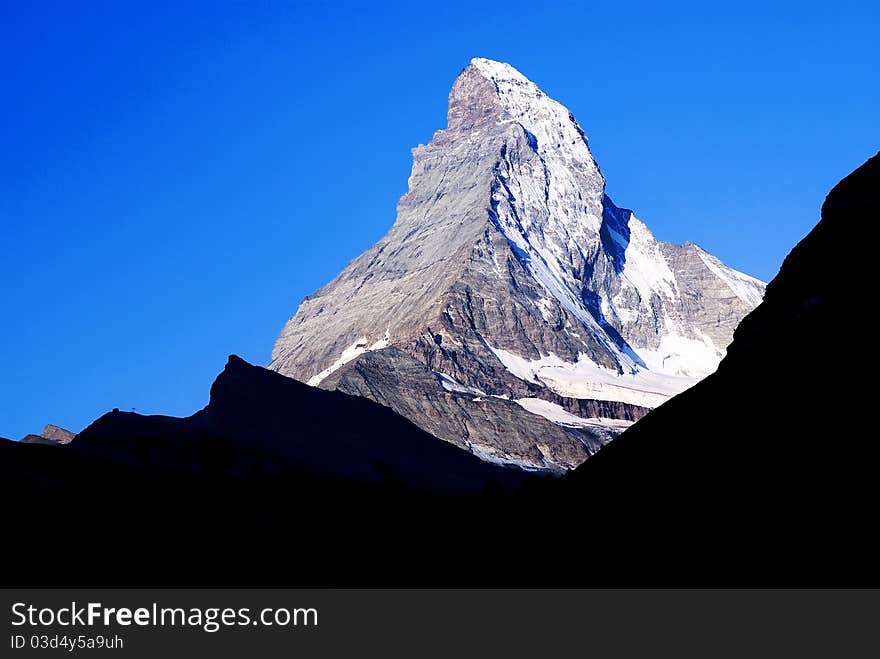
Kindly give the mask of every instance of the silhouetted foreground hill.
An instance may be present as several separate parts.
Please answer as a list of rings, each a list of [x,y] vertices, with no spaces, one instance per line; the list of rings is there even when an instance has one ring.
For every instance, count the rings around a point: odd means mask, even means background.
[[[96,579],[95,583],[200,584],[301,583],[407,582],[403,552],[421,531],[410,529],[430,520],[425,546],[440,547],[456,533],[439,517],[464,509],[474,500],[491,506],[536,477],[522,471],[489,464],[456,447],[432,437],[389,409],[366,399],[315,388],[232,357],[212,386],[209,406],[186,419],[114,411],[101,417],[65,446],[48,446],[36,443],[0,442],[0,479],[19,569],[13,576],[29,584],[83,583],[83,579]]]
[[[717,372],[648,415],[565,480],[571,498],[601,493],[614,502],[608,511],[658,539],[664,553],[693,550],[702,559],[736,561],[744,578],[784,578],[790,574],[807,583],[828,577],[877,583],[879,549],[876,530],[880,485],[877,475],[880,455],[874,410],[862,400],[874,389],[873,324],[865,314],[877,305],[866,286],[876,280],[874,227],[880,220],[880,155],[876,155],[832,189],[823,206],[821,222],[788,254],[777,277],[767,287],[763,303],[743,320]],[[725,568],[715,564],[707,574],[724,574]],[[677,547],[683,537],[693,541],[692,548]]]
[[[209,406],[185,419],[120,412],[107,413],[82,432],[71,446],[73,450],[128,464],[132,467],[244,479],[281,476],[291,473],[307,473],[317,478],[342,479],[358,483],[391,484],[433,492],[481,492],[488,487],[515,488],[529,476],[523,471],[491,465],[448,443],[437,440],[391,410],[364,398],[321,390],[248,363],[234,355],[212,385]]]
[[[115,413],[102,417],[65,447],[0,442],[0,476],[17,567],[11,578],[27,585],[401,585],[518,584],[877,585],[877,445],[867,423],[872,416],[851,385],[864,371],[871,377],[871,343],[855,312],[874,302],[865,294],[873,225],[880,217],[880,157],[876,156],[833,189],[824,205],[821,222],[790,254],[759,307],[744,320],[718,372],[651,413],[581,467],[561,480],[538,480],[488,464],[422,432],[392,412],[369,401],[311,388],[233,358],[212,388],[210,406],[186,420]]]

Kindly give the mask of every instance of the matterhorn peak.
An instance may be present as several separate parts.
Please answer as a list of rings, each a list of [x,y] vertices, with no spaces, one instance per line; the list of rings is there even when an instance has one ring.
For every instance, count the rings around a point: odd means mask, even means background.
[[[397,218],[384,238],[348,266],[337,278],[305,300],[277,339],[270,368],[313,385],[368,397],[396,410],[427,431],[487,459],[533,469],[560,470],[576,466],[641,415],[715,370],[740,319],[760,301],[764,284],[724,265],[708,252],[658,241],[643,222],[605,196],[605,181],[573,114],[508,64],[476,57],[455,79],[449,98],[448,126],[427,145],[415,148],[408,192],[399,201]]]
[[[509,64],[483,58],[474,58],[458,77],[453,85],[449,100],[449,128],[471,130],[491,121],[498,123],[515,123],[528,133],[535,149],[539,151],[566,150],[573,148],[583,152],[580,156],[592,159],[588,149],[578,148],[586,146],[587,138],[572,114],[566,107],[544,94],[538,86]]]
[[[473,67],[482,75],[488,79],[497,83],[500,81],[520,85],[528,89],[528,91],[539,94],[542,93],[535,84],[520,72],[508,63],[479,57],[474,57],[470,62],[469,67]]]

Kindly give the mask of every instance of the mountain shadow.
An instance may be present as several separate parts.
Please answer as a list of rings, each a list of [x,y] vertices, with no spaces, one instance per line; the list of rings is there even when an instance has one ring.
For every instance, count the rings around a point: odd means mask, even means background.
[[[615,271],[618,275],[623,272],[626,262],[626,252],[630,239],[629,220],[632,214],[631,210],[618,208],[607,195],[604,195],[602,203],[602,220],[599,233],[603,247],[610,258]]]

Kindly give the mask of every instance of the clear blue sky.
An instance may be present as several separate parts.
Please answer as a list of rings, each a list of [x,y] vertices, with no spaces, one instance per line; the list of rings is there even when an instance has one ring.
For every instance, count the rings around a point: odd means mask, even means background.
[[[508,61],[573,110],[587,133],[616,203],[633,208],[661,239],[696,241],[735,267],[769,280],[787,252],[814,224],[827,189],[879,148],[880,11],[877,2],[783,2],[693,3],[372,3],[359,5],[252,2],[35,3],[3,2],[0,11],[0,287],[0,435],[16,438],[52,422],[77,431],[114,406],[152,413],[188,414],[206,404],[211,382],[231,352],[265,365],[277,334],[301,301],[388,230],[410,171],[410,149],[444,126],[446,95],[456,75],[474,55]]]

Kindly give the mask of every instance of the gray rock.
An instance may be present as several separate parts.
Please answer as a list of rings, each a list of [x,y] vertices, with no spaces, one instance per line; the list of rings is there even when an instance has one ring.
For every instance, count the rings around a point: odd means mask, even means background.
[[[44,438],[54,441],[60,444],[66,444],[71,442],[76,437],[76,433],[70,431],[52,424],[47,424],[44,428],[41,434]]]
[[[633,420],[715,369],[739,320],[760,301],[764,284],[729,268],[694,244],[674,245],[658,241],[630,211],[616,207],[605,194],[605,181],[572,114],[508,65],[476,58],[457,78],[449,96],[448,129],[436,132],[430,144],[415,148],[408,192],[399,200],[397,220],[383,239],[349,264],[334,280],[306,299],[285,326],[273,350],[270,368],[312,384],[357,393],[386,404],[437,436],[485,455],[514,459],[529,467],[566,468],[587,457],[601,439],[571,441],[572,430],[557,425],[566,415]],[[511,403],[472,404],[433,381],[431,371],[441,373],[469,393],[546,402],[528,403],[557,424],[551,424]],[[607,423],[603,437],[620,431],[619,424]]]
[[[438,385],[438,376],[422,363],[395,347],[364,353],[328,376],[319,387],[369,398],[412,420],[424,430],[490,461],[538,470],[559,471],[577,466],[614,436],[603,430],[559,426],[542,417],[528,412],[515,402],[470,391],[450,391]]]
[[[76,437],[75,433],[51,424],[47,424],[40,435],[28,434],[20,440],[23,443],[30,443],[52,445],[64,445],[69,443]]]

